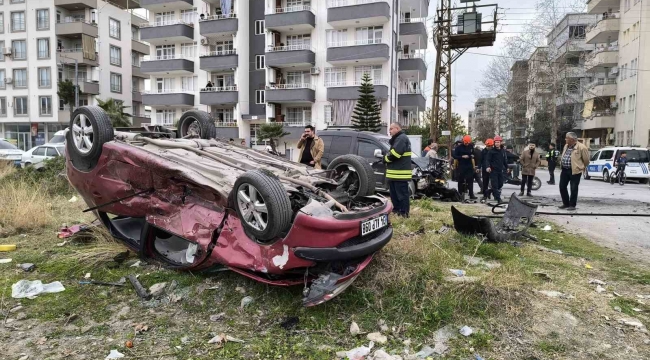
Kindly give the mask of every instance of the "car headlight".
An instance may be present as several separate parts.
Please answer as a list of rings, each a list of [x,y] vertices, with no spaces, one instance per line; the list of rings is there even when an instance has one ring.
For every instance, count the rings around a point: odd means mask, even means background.
[[[418,168],[414,168],[412,171],[412,175],[415,176],[420,177],[422,174],[421,170]]]

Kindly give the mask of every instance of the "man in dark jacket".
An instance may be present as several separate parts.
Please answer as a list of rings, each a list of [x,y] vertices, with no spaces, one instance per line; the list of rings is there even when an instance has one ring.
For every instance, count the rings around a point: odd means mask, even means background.
[[[550,180],[547,182],[550,186],[555,184],[555,180],[554,173],[557,163],[557,159],[559,155],[559,151],[555,149],[555,145],[556,144],[552,143],[549,145],[549,149],[546,155],[546,159],[548,164],[548,168],[550,176]]]
[[[389,151],[384,157],[384,161],[386,164],[386,178],[388,179],[391,199],[393,206],[393,212],[400,216],[409,217],[410,205],[409,183],[412,178],[411,155],[411,146],[410,141],[406,134],[402,131],[400,124],[396,123],[392,123],[389,128],[389,132],[391,136],[389,143],[391,147]]]
[[[486,168],[488,168],[487,161],[487,154],[494,146],[494,140],[490,138],[485,141],[486,146],[481,152],[481,159],[479,163],[480,165],[482,176],[482,180],[483,196],[482,200],[483,202],[490,198],[491,192],[489,187],[490,175]]]
[[[494,147],[488,152],[486,157],[487,171],[490,175],[490,178],[493,194],[498,203],[502,202],[501,197],[501,192],[504,182],[504,173],[507,168],[507,159],[506,152],[501,147],[502,138],[500,136],[496,136],[494,140]]]
[[[508,168],[508,169],[512,169],[512,177],[515,179],[519,179],[520,170],[519,169],[519,164],[518,164],[520,157],[516,153],[515,155],[514,150],[512,145],[507,145],[506,147],[505,145]],[[502,145],[502,149],[504,147],[503,143]]]
[[[476,170],[473,175],[473,180],[477,182],[478,185],[480,190],[479,190],[478,194],[483,194],[484,190],[484,189],[481,177],[481,173],[480,168],[482,160],[482,151],[483,150],[477,149],[473,143],[471,145],[473,148],[474,163],[476,168],[475,170]]]
[[[457,179],[458,183],[458,191],[462,194],[467,189],[469,193],[470,199],[475,200],[476,198],[473,192],[473,185],[475,168],[474,157],[474,150],[472,145],[471,147],[471,138],[468,134],[463,137],[463,143],[455,148],[453,155],[454,159],[458,161]]]

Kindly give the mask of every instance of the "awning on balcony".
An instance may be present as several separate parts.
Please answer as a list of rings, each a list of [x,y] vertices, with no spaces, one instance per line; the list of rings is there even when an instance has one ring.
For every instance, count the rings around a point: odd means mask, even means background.
[[[589,118],[591,117],[594,103],[594,99],[590,99],[590,100],[585,101],[584,107],[583,114],[582,113],[583,118]]]

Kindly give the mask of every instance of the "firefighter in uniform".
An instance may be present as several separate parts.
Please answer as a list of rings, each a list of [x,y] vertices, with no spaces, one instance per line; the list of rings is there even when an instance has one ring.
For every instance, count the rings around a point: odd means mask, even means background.
[[[412,179],[411,154],[411,146],[410,141],[406,134],[402,131],[401,126],[397,123],[392,123],[389,128],[389,132],[391,136],[389,143],[391,147],[389,151],[384,157],[384,161],[386,165],[386,177],[389,183],[390,194],[393,205],[393,212],[400,216],[409,217],[410,202],[409,183]]]
[[[559,151],[555,149],[555,144],[551,143],[549,146],[549,149],[546,155],[546,159],[548,164],[548,168],[550,176],[550,180],[547,182],[550,186],[555,184],[555,180],[554,173],[557,163],[557,159],[559,155]]]

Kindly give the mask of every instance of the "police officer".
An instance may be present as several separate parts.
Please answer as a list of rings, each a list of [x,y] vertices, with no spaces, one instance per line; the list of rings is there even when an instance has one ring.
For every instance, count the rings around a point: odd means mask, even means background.
[[[550,176],[550,181],[547,181],[547,184],[551,185],[555,185],[555,180],[554,173],[557,163],[557,159],[559,155],[559,151],[555,149],[555,145],[556,144],[552,143],[549,146],[549,150],[547,151],[546,158],[548,165],[548,169]]]
[[[391,123],[389,130],[391,137],[389,141],[391,148],[384,158],[386,165],[386,177],[388,180],[391,199],[393,206],[393,212],[400,216],[409,217],[410,204],[409,183],[412,179],[411,154],[411,146],[410,141],[406,134],[402,131],[400,123]]]

